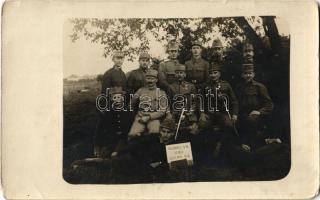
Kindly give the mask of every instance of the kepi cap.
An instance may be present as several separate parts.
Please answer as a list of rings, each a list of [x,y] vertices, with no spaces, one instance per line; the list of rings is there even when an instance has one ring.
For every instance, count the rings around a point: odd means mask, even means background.
[[[158,77],[156,76],[158,76],[158,72],[156,70],[150,69],[146,72],[146,76]]]
[[[223,46],[222,45],[222,41],[221,43],[220,39],[215,39],[214,41],[213,39],[212,47],[215,48],[222,48]]]
[[[150,55],[146,52],[141,52],[139,56],[139,59],[144,59],[142,58],[149,59],[150,59]]]
[[[209,70],[210,71],[221,71],[221,65],[215,62],[211,64]]]

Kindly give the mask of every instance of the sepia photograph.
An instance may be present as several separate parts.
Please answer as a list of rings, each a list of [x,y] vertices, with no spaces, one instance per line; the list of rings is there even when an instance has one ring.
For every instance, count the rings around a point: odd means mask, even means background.
[[[261,181],[280,180],[288,175],[291,165],[290,92],[290,27],[282,17],[271,16],[254,16],[187,18],[68,18],[63,25],[63,179],[72,184],[131,184],[154,183],[239,181]]]
[[[135,0],[111,1],[107,0],[91,1],[76,0],[68,1],[8,0],[2,6],[1,105],[1,182],[5,199],[94,199],[98,200],[117,199],[270,199],[313,199],[319,194],[319,31],[318,6],[310,0],[254,1],[157,1]]]

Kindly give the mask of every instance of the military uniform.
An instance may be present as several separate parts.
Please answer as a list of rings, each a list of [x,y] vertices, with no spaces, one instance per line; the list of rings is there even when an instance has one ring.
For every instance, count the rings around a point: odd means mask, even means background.
[[[128,75],[127,84],[128,92],[129,94],[133,94],[140,88],[144,86],[145,86],[146,82],[145,77],[146,79],[146,73],[148,69],[147,66],[144,70],[144,68],[140,66],[138,69],[131,71]],[[139,57],[139,61],[141,59],[145,59],[150,60],[150,56],[148,53],[144,52],[142,52]]]
[[[273,103],[268,93],[267,88],[263,84],[253,80],[249,82],[242,81],[236,88],[236,91],[239,102],[240,109],[239,112],[240,113],[239,118],[240,127],[244,135],[243,134],[244,139],[244,143],[253,145],[258,130],[265,118],[267,116],[271,114],[273,109]],[[245,64],[242,71],[253,71],[253,65]],[[258,115],[254,114],[252,115],[248,115],[254,110],[261,113]]]
[[[117,151],[126,143],[128,133],[132,120],[132,116],[131,112],[121,110],[117,111],[113,110],[109,110],[111,111],[100,112],[94,139],[94,144],[95,148],[99,148],[103,149],[102,157],[106,157],[110,156],[110,152]],[[125,92],[119,89],[111,88],[109,92],[110,95],[118,93],[125,94]]]
[[[159,84],[160,88],[161,88],[167,92],[168,90],[169,85],[173,83],[175,79],[175,69],[180,65],[178,60],[176,59],[170,59],[160,63],[158,70],[158,74]],[[178,51],[179,47],[177,43],[175,42],[170,42],[168,45],[167,51],[175,50]]]
[[[166,93],[155,86],[154,88],[150,88],[146,87],[141,88],[135,93],[131,103],[134,105],[139,101],[139,109],[133,123],[129,133],[129,137],[140,136],[145,133],[147,127],[148,134],[159,133],[160,123],[160,119],[165,115],[167,108],[167,102],[165,102],[166,98]],[[148,70],[146,76],[150,76],[157,77],[157,71],[153,70]],[[150,120],[146,123],[141,122],[141,118],[145,116],[149,116]]]
[[[197,89],[201,87],[201,83],[202,85],[206,81],[208,77],[209,67],[209,63],[205,60],[202,58],[196,59],[192,58],[191,60],[185,62],[186,70],[186,75],[187,73],[186,81],[193,83],[196,87]]]
[[[145,78],[146,76],[147,69],[145,70],[144,70],[140,68],[135,70],[134,70],[129,74],[127,84],[128,92],[129,94],[133,94],[140,88],[145,86],[146,82]]]
[[[194,113],[196,110],[196,105],[194,100],[193,100],[191,95],[197,93],[197,91],[194,85],[194,84],[184,81],[185,80],[180,81],[176,78],[175,82],[169,85],[169,90],[168,95],[171,101],[171,112],[172,116],[176,122],[176,124],[179,120],[181,113],[181,109],[173,108],[175,100],[176,101],[180,101],[183,99],[181,98],[177,98],[178,96],[183,95],[185,101],[185,105],[184,109],[186,110],[185,115],[186,118],[182,121],[182,126],[179,127],[182,129],[188,126],[197,121],[197,117]],[[175,72],[182,71],[186,72],[186,67],[183,65],[178,65]],[[173,99],[176,98],[178,99]]]
[[[121,67],[115,66],[113,66],[113,67],[105,72],[102,79],[102,83],[101,92],[102,94],[106,94],[106,89],[113,87],[122,87],[123,90],[126,90],[126,76],[124,72],[122,71]],[[124,57],[123,53],[119,51],[116,51],[113,56]]]

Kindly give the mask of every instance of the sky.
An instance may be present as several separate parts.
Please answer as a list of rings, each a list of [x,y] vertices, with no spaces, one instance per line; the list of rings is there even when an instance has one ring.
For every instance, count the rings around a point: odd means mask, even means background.
[[[80,76],[85,75],[91,75],[102,74],[113,66],[112,61],[110,57],[105,58],[103,55],[104,50],[103,45],[96,43],[92,43],[88,40],[86,40],[82,37],[78,40],[76,42],[72,42],[70,37],[69,37],[72,33],[72,24],[68,21],[65,22],[63,32],[64,30],[63,53],[63,70],[64,74],[63,77],[65,78],[73,74]],[[156,42],[152,40],[150,43],[150,55],[160,57],[161,59],[166,58],[165,48],[162,43]],[[275,22],[276,22],[280,35],[289,35],[289,29],[288,25],[284,19],[276,18]],[[138,68],[138,61],[136,60],[132,62],[125,60],[125,61],[122,67],[125,72]],[[215,36],[213,39],[217,37],[221,39],[219,32],[211,33]]]

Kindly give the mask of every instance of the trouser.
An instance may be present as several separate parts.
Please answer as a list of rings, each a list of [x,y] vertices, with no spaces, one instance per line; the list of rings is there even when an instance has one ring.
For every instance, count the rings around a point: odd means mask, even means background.
[[[254,149],[256,148],[256,142],[258,131],[262,123],[263,119],[261,116],[257,115],[247,115],[245,116],[240,116],[239,121],[240,130],[242,141],[245,144],[251,145],[249,146]]]
[[[128,135],[129,137],[132,136],[141,136],[147,129],[148,134],[152,134],[159,133],[160,127],[160,121],[159,119],[153,120],[148,121],[150,122],[144,123],[139,122],[140,116],[137,115],[135,118],[131,128]]]

